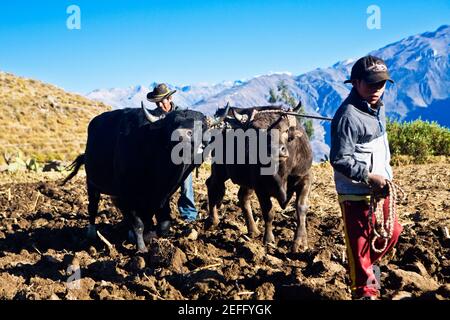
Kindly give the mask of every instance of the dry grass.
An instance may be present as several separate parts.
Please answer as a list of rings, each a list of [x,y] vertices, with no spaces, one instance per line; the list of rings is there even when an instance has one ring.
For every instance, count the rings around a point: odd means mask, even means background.
[[[99,102],[91,101],[79,95],[68,93],[61,89],[35,80],[18,77],[11,74],[0,72],[0,125],[2,132],[0,136],[0,154],[14,155],[21,152],[25,158],[34,158],[39,161],[44,161],[56,159],[63,160],[69,160],[82,151],[86,141],[86,131],[89,121],[95,116],[111,108]],[[1,156],[0,164],[5,162]]]

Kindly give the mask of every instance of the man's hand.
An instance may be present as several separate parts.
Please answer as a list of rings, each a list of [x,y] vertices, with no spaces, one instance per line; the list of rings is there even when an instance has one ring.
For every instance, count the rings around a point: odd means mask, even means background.
[[[373,189],[375,193],[381,193],[386,186],[387,184],[386,180],[383,176],[375,174],[369,173],[368,176],[368,180],[369,184]]]

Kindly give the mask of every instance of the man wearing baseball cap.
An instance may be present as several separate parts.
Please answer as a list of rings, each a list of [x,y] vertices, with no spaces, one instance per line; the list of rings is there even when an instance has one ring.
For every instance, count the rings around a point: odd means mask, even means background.
[[[393,174],[390,164],[390,153],[386,130],[385,107],[382,101],[387,82],[394,83],[390,76],[387,66],[382,59],[369,55],[358,60],[354,65],[351,72],[351,78],[344,83],[351,83],[353,87],[349,95],[336,112],[331,125],[331,141],[330,160],[334,170],[334,178],[344,222],[344,230],[348,256],[352,295],[357,299],[378,299],[380,285],[373,269],[374,264],[380,261],[383,256],[394,247],[402,230],[401,226],[395,218],[391,239],[384,239],[386,243],[385,250],[379,250],[384,245],[379,243],[380,239],[372,245],[373,234],[372,225],[368,218],[374,218],[371,213],[370,204],[371,195],[383,195],[384,200],[383,213],[386,219],[389,212],[389,195],[386,196],[387,180],[392,180]]]
[[[174,104],[172,95],[177,91],[175,90],[170,90],[166,84],[162,83],[157,85],[153,90],[147,94],[148,101],[155,103],[157,108],[153,113],[153,115],[157,116],[174,111],[180,108]],[[184,220],[193,221],[197,219],[198,212],[195,206],[192,173],[191,173],[181,185],[180,196],[178,203],[178,208],[181,216]],[[169,204],[162,210],[169,210],[161,215],[165,217],[170,217],[170,207]],[[168,229],[166,228],[162,227],[162,229]]]

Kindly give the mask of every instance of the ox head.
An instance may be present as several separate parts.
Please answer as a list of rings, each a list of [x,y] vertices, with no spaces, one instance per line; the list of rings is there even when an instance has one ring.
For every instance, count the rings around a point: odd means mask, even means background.
[[[196,112],[192,111],[184,120],[182,116],[176,118],[176,129],[184,130],[184,133],[182,135],[185,139],[189,139],[192,135],[192,130],[189,129],[193,121],[202,121],[206,118],[200,112]],[[227,115],[230,109],[229,102],[222,110],[222,114],[219,116],[215,115],[216,119],[207,118],[205,124],[207,128],[211,128],[215,127],[219,125],[223,122]],[[149,123],[156,124],[155,128],[163,125],[159,121],[165,118],[167,114],[163,114],[160,116],[155,116],[150,113],[145,107],[143,102],[141,100],[141,107],[145,116]],[[203,117],[200,119],[199,117],[200,113]]]
[[[144,114],[147,120],[151,125],[149,128],[150,130],[159,129],[163,130],[164,141],[170,141],[168,148],[173,148],[177,143],[191,144],[194,155],[202,152],[206,145],[203,140],[203,134],[209,129],[221,124],[226,116],[219,117],[218,119],[209,119],[200,112],[192,110],[178,110],[164,114],[158,117],[153,115],[147,110],[141,101],[141,106]],[[224,109],[228,113],[229,106],[228,104]]]
[[[286,161],[290,156],[289,145],[295,142],[294,140],[303,136],[304,132],[297,120],[294,116],[286,115],[281,107],[256,107],[258,108],[238,109],[231,109],[230,113],[233,120],[236,120],[240,127],[248,129],[252,128],[256,130],[267,130],[268,134],[277,140],[276,150],[272,149],[272,156],[276,157],[281,161]]]

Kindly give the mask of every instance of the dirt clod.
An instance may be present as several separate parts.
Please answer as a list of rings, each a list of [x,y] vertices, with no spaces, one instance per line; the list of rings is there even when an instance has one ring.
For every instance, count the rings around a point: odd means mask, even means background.
[[[315,179],[309,201],[307,220],[308,250],[293,254],[291,249],[296,223],[293,200],[283,211],[274,200],[275,219],[273,223],[274,245],[263,245],[263,234],[252,238],[248,236],[244,217],[238,205],[237,187],[228,180],[226,194],[220,211],[221,223],[212,231],[204,229],[205,219],[185,224],[175,219],[167,238],[162,238],[151,232],[146,233],[147,254],[136,255],[136,244],[127,237],[128,229],[119,210],[115,208],[110,198],[102,195],[96,229],[114,246],[112,251],[101,239],[89,240],[86,236],[88,221],[85,178],[80,176],[61,188],[49,173],[29,174],[21,181],[15,181],[6,173],[0,173],[0,299],[50,299],[54,300],[125,299],[152,299],[157,300],[180,299],[352,299],[349,287],[348,265],[342,219],[333,181],[333,172],[328,163],[314,166]],[[406,191],[407,199],[398,203],[399,220],[404,228],[396,247],[397,252],[380,262],[381,274],[381,291],[383,299],[450,299],[450,243],[441,226],[450,227],[450,190],[446,183],[450,178],[450,169],[447,164],[394,167],[397,183]],[[194,180],[196,203],[202,217],[207,218],[207,194],[204,183],[210,172],[202,166],[199,177]],[[258,230],[264,231],[264,221],[256,198],[253,194],[251,201]],[[176,217],[178,193],[171,200],[172,214]],[[10,192],[12,200],[7,199]]]

